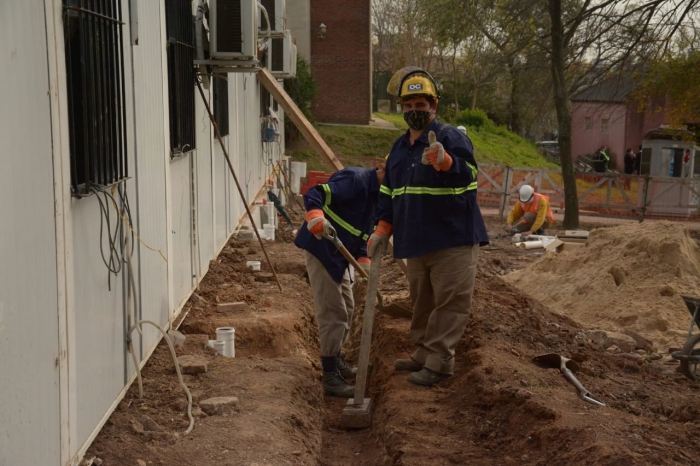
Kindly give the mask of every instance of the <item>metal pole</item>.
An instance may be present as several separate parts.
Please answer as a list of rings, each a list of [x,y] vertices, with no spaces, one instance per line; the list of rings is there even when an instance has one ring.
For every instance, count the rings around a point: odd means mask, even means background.
[[[270,260],[251,213],[249,207],[245,201],[245,197],[236,174],[234,170],[228,154],[212,112],[202,89],[199,79],[195,75],[195,80],[199,91],[207,111],[226,160],[244,205],[252,227],[274,276],[280,291],[283,291],[280,281]]]

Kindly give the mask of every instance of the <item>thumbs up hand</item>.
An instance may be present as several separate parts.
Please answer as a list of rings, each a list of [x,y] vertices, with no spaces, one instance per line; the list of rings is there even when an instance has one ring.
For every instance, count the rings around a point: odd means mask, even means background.
[[[429,147],[424,150],[421,161],[423,165],[431,165],[438,171],[448,171],[452,164],[452,159],[450,155],[446,153],[442,144],[438,142],[434,131],[430,131],[428,135]]]

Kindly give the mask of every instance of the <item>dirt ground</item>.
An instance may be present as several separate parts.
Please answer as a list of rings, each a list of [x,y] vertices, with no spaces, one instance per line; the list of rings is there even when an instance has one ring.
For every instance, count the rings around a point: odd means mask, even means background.
[[[581,324],[557,313],[505,282],[501,276],[522,269],[542,257],[543,251],[513,249],[509,238],[500,238],[501,221],[494,217],[486,218],[493,243],[481,250],[471,319],[456,355],[455,375],[433,390],[409,384],[406,374],[393,372],[392,361],[413,351],[408,333],[409,321],[376,314],[367,392],[376,405],[372,428],[347,432],[340,427],[340,415],[346,400],[322,396],[316,323],[301,251],[292,244],[291,232],[278,231],[278,241],[265,243],[283,288],[281,294],[266,263],[258,273],[246,269],[245,261],[265,259],[256,241],[232,239],[207,273],[196,296],[189,300],[180,329],[188,338],[178,354],[200,355],[208,361],[207,373],[183,376],[193,395],[196,424],[189,436],[183,433],[187,426],[186,399],[178,383],[167,347],[161,343],[144,370],[144,398],[140,400],[135,383],[85,455],[90,464],[125,465],[327,465],[550,465],[697,464],[700,441],[700,385],[682,376],[667,355],[615,354],[580,338]],[[577,375],[584,386],[608,405],[604,409],[585,403],[557,370],[541,368],[530,361],[535,355],[556,352],[580,361],[581,369]],[[383,260],[380,288],[389,300],[409,304],[406,282],[397,266],[388,259]],[[205,345],[219,326],[234,326],[236,358],[223,358]],[[209,417],[198,408],[200,401],[217,396],[237,396],[239,404]],[[365,287],[356,287],[356,324],[346,355],[356,362]],[[248,310],[224,313],[217,312],[217,302],[247,301]]]

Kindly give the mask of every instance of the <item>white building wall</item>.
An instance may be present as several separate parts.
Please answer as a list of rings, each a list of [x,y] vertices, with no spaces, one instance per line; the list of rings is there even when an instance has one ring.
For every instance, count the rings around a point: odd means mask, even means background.
[[[125,392],[135,375],[126,347],[128,275],[125,269],[109,278],[99,246],[108,254],[106,233],[100,234],[100,210],[98,197],[71,198],[70,191],[69,129],[61,0],[0,0],[0,68],[13,71],[0,74],[0,133],[4,153],[0,189],[0,231],[0,262],[14,265],[3,269],[0,285],[0,371],[12,377],[0,377],[0,466],[32,464],[53,465],[76,464]],[[164,1],[122,1],[123,38],[129,179],[122,183],[128,195],[134,229],[138,232],[133,255],[137,318],[152,320],[165,327],[174,319],[213,259],[245,214],[245,202],[252,203],[272,171],[262,156],[259,86],[254,73],[229,74],[230,135],[224,139],[246,198],[240,197],[211,128],[199,92],[195,91],[197,149],[182,157],[170,160],[165,19]],[[138,357],[147,359],[161,338],[155,329],[145,326],[143,336],[132,334]],[[130,45],[129,4],[138,4],[138,46]],[[113,227],[119,220],[110,199],[108,206]],[[274,161],[284,152],[275,144]]]
[[[57,259],[54,214],[54,184],[52,154],[51,123],[44,2],[32,1],[6,0],[0,3],[0,138],[2,145],[0,177],[0,281],[0,425],[0,466],[12,466],[30,464],[58,464],[60,455],[58,305],[57,300]]]

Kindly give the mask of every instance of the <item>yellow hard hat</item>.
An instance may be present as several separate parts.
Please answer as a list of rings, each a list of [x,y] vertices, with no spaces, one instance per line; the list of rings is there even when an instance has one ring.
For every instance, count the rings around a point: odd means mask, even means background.
[[[420,75],[412,75],[403,81],[400,92],[399,97],[402,100],[412,96],[423,95],[430,96],[438,100],[438,95],[433,81],[428,77]]]
[[[436,82],[430,74],[421,68],[410,66],[399,70],[392,76],[387,87],[388,93],[396,96],[400,101],[407,97],[423,95],[433,97],[437,102],[440,96],[438,92]]]

